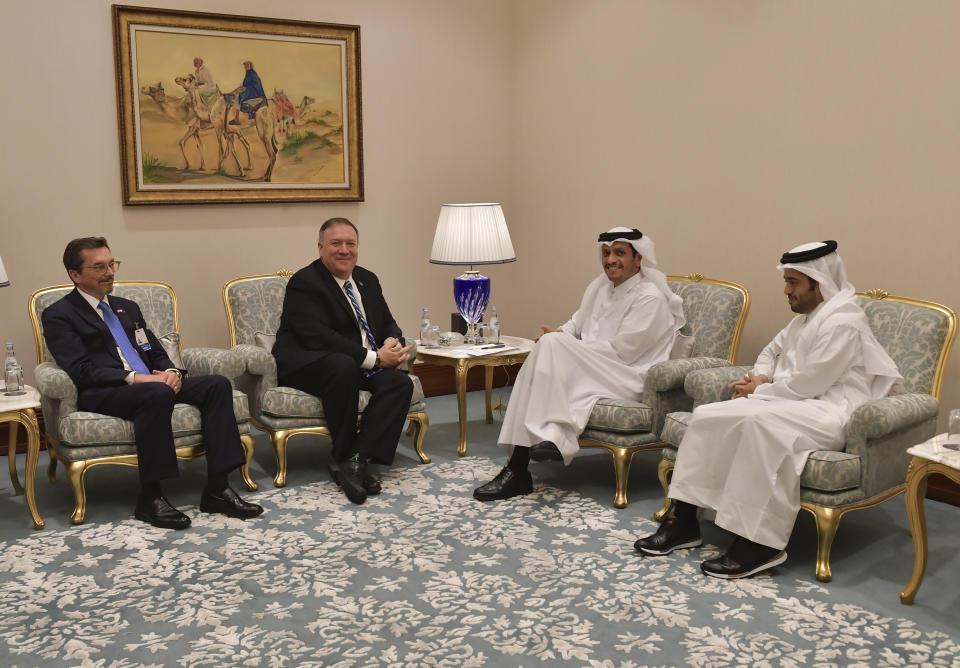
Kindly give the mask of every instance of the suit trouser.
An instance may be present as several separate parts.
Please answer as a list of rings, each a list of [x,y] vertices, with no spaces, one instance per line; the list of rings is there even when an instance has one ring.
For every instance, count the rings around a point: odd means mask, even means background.
[[[328,427],[331,431],[333,456],[336,461],[342,461],[357,453],[375,463],[392,464],[413,393],[413,383],[406,372],[395,369],[382,369],[379,373],[368,377],[361,373],[354,358],[341,353],[329,353],[321,359],[279,379],[280,384],[320,397]],[[358,433],[357,422],[360,390],[369,391],[372,396],[364,412]]]
[[[201,433],[206,454],[209,474],[226,473],[242,465],[245,460],[232,403],[232,386],[224,376],[209,375],[183,378],[180,393],[175,393],[166,383],[152,382],[119,386],[106,393],[99,391],[92,397],[87,393],[80,392],[78,404],[79,409],[133,420],[141,484],[178,476],[179,472],[176,458],[171,416],[176,403],[190,404],[198,407],[201,413]]]

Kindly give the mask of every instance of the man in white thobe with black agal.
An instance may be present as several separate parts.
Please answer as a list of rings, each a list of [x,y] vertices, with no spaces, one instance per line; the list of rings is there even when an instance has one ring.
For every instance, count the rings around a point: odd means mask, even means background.
[[[678,331],[685,323],[681,299],[671,291],[662,272],[657,269],[653,241],[636,229],[617,227],[597,238],[603,273],[588,285],[579,308],[559,329],[543,326],[535,347],[521,369],[513,389],[498,442],[511,456],[505,468],[490,482],[474,490],[474,497],[482,501],[508,498],[532,492],[532,478],[528,470],[531,448],[539,444],[557,452],[568,465],[579,449],[578,437],[587,423],[593,407],[600,398],[640,399],[647,370],[653,363],[668,360]]]
[[[785,548],[800,508],[800,476],[810,453],[816,450],[840,450],[844,442],[844,429],[853,411],[865,402],[886,396],[894,383],[901,378],[893,361],[875,339],[846,274],[834,240],[801,245],[784,254],[777,268],[782,272],[790,308],[798,315],[762,350],[752,371],[731,386],[733,399],[696,408],[679,448],[669,494],[675,503],[673,513],[654,534],[637,540],[634,548],[646,555],[666,555],[676,549],[701,546],[697,507],[716,511],[715,524],[737,536],[724,555],[701,563],[703,573],[720,578],[747,577],[782,564],[787,558]]]

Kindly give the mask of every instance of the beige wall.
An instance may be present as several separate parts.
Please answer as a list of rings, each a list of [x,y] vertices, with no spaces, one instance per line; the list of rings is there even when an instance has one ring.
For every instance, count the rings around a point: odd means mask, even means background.
[[[182,329],[187,345],[226,345],[219,288],[233,276],[300,267],[314,257],[317,223],[332,215],[347,215],[362,228],[361,263],[379,272],[400,325],[413,332],[421,304],[443,314],[452,310],[450,282],[455,271],[426,263],[440,202],[502,201],[520,261],[488,270],[507,332],[532,335],[540,322],[557,324],[575,308],[584,284],[598,271],[592,244],[597,232],[619,223],[637,226],[657,240],[659,265],[669,273],[699,272],[744,283],[755,296],[739,359],[747,364],[789,317],[774,266],[781,252],[801,241],[836,238],[855,286],[929,298],[959,308],[956,215],[960,208],[960,93],[954,74],[960,53],[953,26],[960,24],[960,5],[951,1],[862,0],[853,2],[671,0],[331,1],[220,2],[196,0],[189,9],[361,25],[366,201],[362,203],[125,208],[121,206],[109,2],[8,2],[0,42],[13,103],[4,107],[0,253],[15,285],[0,292],[3,338],[14,341],[29,367],[33,346],[24,305],[33,288],[66,280],[58,258],[69,237],[104,233],[124,263],[123,277],[168,280],[181,295]],[[943,406],[960,406],[960,354],[949,369]]]

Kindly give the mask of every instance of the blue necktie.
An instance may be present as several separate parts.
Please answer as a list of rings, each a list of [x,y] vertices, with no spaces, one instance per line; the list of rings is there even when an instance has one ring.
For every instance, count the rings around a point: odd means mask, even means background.
[[[124,357],[133,370],[137,373],[149,375],[150,371],[127,336],[118,318],[106,301],[100,301],[98,307],[102,313],[105,324],[107,325],[113,337]]]
[[[357,317],[359,323],[375,352],[379,347],[373,334],[365,318],[355,295],[354,295],[350,281],[344,282],[344,289]],[[368,377],[379,373],[380,369],[362,370],[362,372]]]

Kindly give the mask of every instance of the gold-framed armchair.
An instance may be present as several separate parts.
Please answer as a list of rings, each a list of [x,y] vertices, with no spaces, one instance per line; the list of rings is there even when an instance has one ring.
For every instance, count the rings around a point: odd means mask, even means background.
[[[670,412],[690,409],[692,401],[683,391],[684,377],[693,370],[732,365],[736,357],[751,301],[749,290],[738,284],[693,273],[686,275],[668,275],[668,286],[682,298],[686,324],[682,333],[694,338],[693,354],[689,357],[669,360],[651,366],[645,379],[643,395],[640,401],[601,399],[594,408],[584,431],[579,438],[579,447],[604,449],[612,454],[616,484],[614,507],[626,508],[628,479],[633,457],[640,452],[658,450],[666,445],[659,436],[665,415]]]
[[[816,578],[825,582],[831,580],[830,551],[842,517],[851,511],[872,508],[904,492],[909,457],[907,448],[931,438],[936,430],[943,377],[957,332],[957,315],[952,309],[936,302],[893,295],[878,289],[857,293],[873,333],[896,364],[904,380],[893,387],[888,396],[862,405],[853,412],[845,430],[845,445],[841,451],[815,451],[809,457],[801,475],[800,505],[814,516],[818,535]],[[742,377],[751,367],[738,366],[697,371],[687,375],[683,389],[695,406],[730,399],[729,383]],[[674,468],[677,452],[692,414],[691,410],[670,413],[666,416],[662,436],[668,445],[661,452],[659,474],[666,487]],[[668,514],[671,503],[669,497],[655,517],[661,521]]]
[[[57,301],[74,289],[73,284],[48,287],[34,291],[29,300],[29,313],[33,330],[38,364],[35,375],[46,426],[46,440],[50,457],[47,475],[51,483],[55,482],[57,461],[63,462],[75,497],[75,507],[70,519],[73,524],[83,524],[86,512],[85,474],[93,467],[104,465],[138,466],[132,421],[77,409],[78,391],[67,373],[57,365],[44,340],[41,317],[45,308]],[[176,293],[169,284],[150,281],[115,281],[113,294],[135,301],[140,307],[148,327],[161,341],[172,361],[181,360],[184,368],[195,374],[217,374],[226,376],[233,384],[243,371],[243,362],[235,352],[210,348],[182,348],[179,332],[179,319]],[[172,416],[177,458],[190,461],[205,454],[201,436],[201,417],[197,407],[177,403]],[[248,422],[249,412],[246,395],[234,389],[233,405],[245,457],[241,475],[248,489],[255,490],[259,487],[250,477],[249,468],[254,446]]]
[[[270,435],[276,458],[277,471],[274,481],[276,487],[285,487],[287,471],[287,443],[291,437],[304,434],[330,435],[319,398],[294,388],[278,386],[276,364],[271,352],[274,336],[279,326],[286,286],[293,272],[282,270],[272,274],[235,278],[224,285],[222,295],[228,326],[230,347],[244,359],[245,369],[238,386],[248,395],[254,425]],[[416,452],[423,464],[432,461],[423,451],[423,440],[429,425],[423,391],[419,378],[411,374],[415,388],[407,416],[409,423],[408,435],[413,434]],[[369,393],[361,392],[359,410],[361,415],[370,397]],[[416,355],[413,348],[409,363],[411,368]]]

